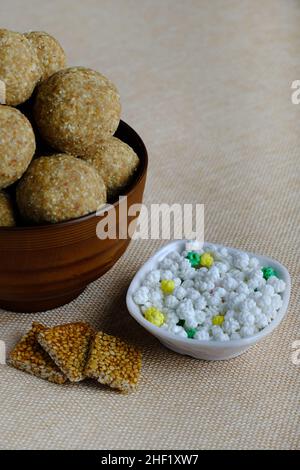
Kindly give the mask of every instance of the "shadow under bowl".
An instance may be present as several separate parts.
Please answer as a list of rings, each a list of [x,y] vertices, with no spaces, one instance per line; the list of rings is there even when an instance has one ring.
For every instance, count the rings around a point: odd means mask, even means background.
[[[130,243],[130,239],[127,234],[127,227],[137,222],[138,212],[133,216],[128,216],[128,212],[121,209],[118,200],[101,215],[94,213],[72,220],[56,224],[18,227],[0,227],[0,308],[15,312],[39,312],[49,310],[65,304],[77,297],[86,287],[89,283],[99,278],[115,264],[125,251]],[[128,187],[123,195],[127,197],[128,206],[142,203],[147,172],[148,160],[147,150],[141,138],[129,125],[122,121],[114,135],[132,147],[140,159],[140,163],[133,182]],[[98,239],[96,232],[97,225],[111,210],[115,210],[116,220],[116,239]],[[118,235],[125,232],[124,239]]]

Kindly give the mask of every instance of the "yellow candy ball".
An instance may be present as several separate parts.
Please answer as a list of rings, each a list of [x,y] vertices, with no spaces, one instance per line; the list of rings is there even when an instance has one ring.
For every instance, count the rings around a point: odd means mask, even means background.
[[[212,324],[215,325],[219,325],[219,326],[223,324],[224,320],[224,315],[217,315],[212,318]]]
[[[211,254],[207,253],[205,253],[201,255],[200,262],[200,266],[208,268],[212,266],[214,262],[214,260]]]
[[[162,312],[160,312],[157,308],[153,307],[149,307],[144,313],[144,317],[150,322],[155,325],[159,327],[164,323],[165,319],[165,318]]]
[[[169,280],[165,279],[161,281],[161,290],[166,294],[172,294],[175,288],[175,284],[174,280]]]

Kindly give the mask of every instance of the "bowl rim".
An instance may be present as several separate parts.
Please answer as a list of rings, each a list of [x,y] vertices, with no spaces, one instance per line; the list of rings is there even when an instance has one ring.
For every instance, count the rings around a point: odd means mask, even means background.
[[[131,132],[137,141],[138,145],[141,147],[142,159],[139,154],[140,163],[138,170],[138,174],[136,179],[130,183],[128,187],[121,196],[124,197],[129,197],[134,191],[147,172],[148,166],[148,152],[144,142],[140,136],[129,124],[122,120],[120,120],[120,125]],[[0,227],[0,233],[31,231],[46,230],[52,228],[62,228],[84,222],[97,216],[97,211],[92,212],[83,216],[53,224],[51,223],[21,226],[5,227]],[[104,213],[119,206],[120,201],[118,200],[111,203],[107,203],[100,209]],[[117,130],[118,132],[119,126]]]
[[[213,244],[217,247],[226,247],[230,252],[242,253],[246,253],[257,258],[261,262],[267,263],[279,271],[286,284],[286,288],[283,294],[283,303],[275,319],[266,327],[257,333],[247,338],[234,339],[229,341],[209,340],[196,340],[194,341],[189,338],[181,338],[163,329],[154,325],[145,319],[142,314],[140,308],[134,301],[132,296],[145,274],[156,266],[159,261],[175,248],[178,251],[183,249],[187,240],[176,240],[166,244],[152,255],[138,270],[132,280],[129,286],[126,297],[126,302],[127,308],[131,316],[142,326],[152,334],[163,341],[176,343],[182,346],[189,346],[196,350],[204,346],[209,349],[229,349],[233,347],[237,348],[242,347],[249,346],[259,341],[272,332],[280,324],[287,312],[290,297],[291,287],[291,279],[287,268],[279,262],[273,258],[221,244],[210,242],[205,242],[204,246]]]

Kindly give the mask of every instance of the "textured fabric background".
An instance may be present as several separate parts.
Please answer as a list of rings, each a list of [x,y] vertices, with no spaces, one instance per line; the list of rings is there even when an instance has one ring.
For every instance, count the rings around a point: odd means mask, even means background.
[[[90,286],[80,298],[65,307],[44,314],[24,315],[0,312],[0,339],[6,340],[9,350],[35,319],[50,324],[82,319],[101,329],[127,337],[142,346],[144,357],[143,378],[138,391],[130,396],[122,396],[91,382],[74,385],[56,386],[5,366],[0,366],[0,447],[14,449],[95,448],[163,448],[269,448],[294,449],[300,447],[300,369],[291,360],[292,342],[300,339],[299,294],[299,178],[300,106],[291,104],[291,82],[300,78],[300,2],[295,0],[212,0],[101,0],[71,1],[11,0],[0,4],[1,26],[22,31],[30,29],[46,30],[56,36],[64,45],[71,64],[90,66],[106,74],[119,86],[123,105],[123,118],[141,134],[149,150],[150,163],[145,202],[196,202],[205,204],[206,240],[231,245],[272,256],[287,266],[292,277],[293,289],[287,318],[272,335],[240,357],[226,362],[205,362],[178,355],[164,348],[132,320],[126,310],[124,299],[127,287],[136,270],[163,242],[158,241],[134,242],[126,254],[108,274]]]

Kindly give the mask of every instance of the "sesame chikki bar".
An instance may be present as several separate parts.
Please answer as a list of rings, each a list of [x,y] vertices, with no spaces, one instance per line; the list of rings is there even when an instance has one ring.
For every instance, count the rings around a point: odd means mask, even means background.
[[[67,378],[63,373],[56,365],[47,353],[43,349],[37,341],[37,334],[44,331],[46,328],[44,325],[34,322],[32,327],[26,335],[22,337],[13,350],[10,355],[9,362],[10,365],[16,368],[36,376],[58,384],[62,384],[66,382]]]
[[[111,387],[126,393],[136,388],[140,374],[142,362],[142,356],[138,349],[116,337],[106,334],[102,332],[98,332],[95,336],[91,344],[89,358],[85,370],[85,375]]]
[[[71,382],[77,382],[85,379],[84,370],[88,355],[91,340],[94,334],[94,330],[87,323],[81,322],[70,323],[49,328],[39,333],[38,338],[39,343],[48,353],[60,369],[61,369]]]

